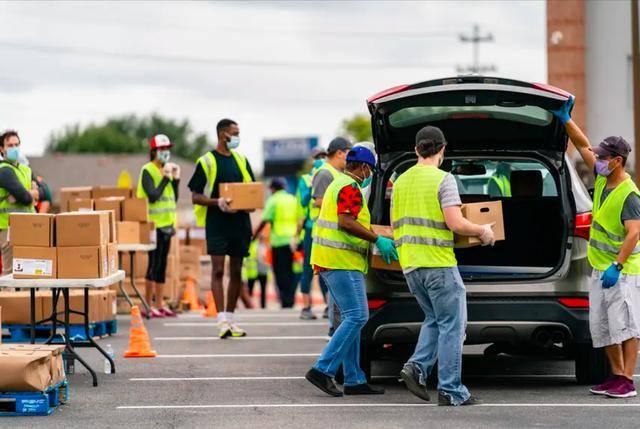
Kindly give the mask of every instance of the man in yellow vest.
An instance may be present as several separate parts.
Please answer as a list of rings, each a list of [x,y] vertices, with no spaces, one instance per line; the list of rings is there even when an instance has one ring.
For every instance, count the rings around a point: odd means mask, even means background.
[[[146,299],[151,307],[150,316],[155,318],[170,317],[177,317],[164,303],[164,286],[166,278],[167,261],[172,237],[175,233],[177,219],[176,208],[180,178],[180,169],[178,165],[170,162],[172,144],[166,135],[160,134],[150,139],[149,144],[150,162],[146,163],[140,171],[136,194],[138,198],[148,199],[148,211],[149,219],[155,223],[156,231],[156,249],[150,252],[146,277]],[[155,297],[155,303],[151,299]]]
[[[294,304],[295,286],[293,270],[293,251],[290,245],[296,233],[297,227],[297,203],[295,197],[286,191],[284,181],[275,178],[270,185],[272,194],[267,201],[262,216],[262,220],[253,236],[255,241],[265,226],[270,223],[270,243],[272,250],[272,267],[281,302],[282,308],[292,308]]]
[[[9,217],[10,213],[31,213],[35,211],[34,205],[40,199],[41,195],[32,172],[28,166],[19,162],[21,155],[21,143],[18,133],[11,129],[0,134],[0,149],[3,159],[0,163],[0,238],[3,274],[11,274],[13,266],[13,253],[8,238]]]
[[[235,308],[243,286],[242,279],[242,259],[247,256],[251,240],[251,223],[248,211],[235,211],[230,208],[229,201],[219,197],[219,183],[250,182],[255,180],[250,165],[244,156],[236,151],[240,143],[239,128],[237,123],[229,119],[222,119],[217,125],[218,142],[216,148],[198,159],[195,171],[188,185],[192,193],[192,199],[197,225],[205,227],[208,254],[212,257],[212,273],[211,286],[218,313],[219,331],[219,338],[246,336],[246,332],[235,323],[234,316]],[[226,303],[223,285],[225,256],[229,256],[229,283]]]
[[[474,405],[478,402],[461,382],[461,370],[462,352],[466,326],[466,290],[458,270],[454,249],[454,234],[479,237],[483,245],[494,244],[494,236],[490,225],[479,225],[471,223],[462,216],[461,201],[454,176],[439,169],[444,159],[446,141],[441,129],[427,125],[416,134],[415,151],[418,157],[418,163],[398,177],[393,186],[391,214],[395,241],[398,248],[399,258],[409,289],[423,310],[425,317],[414,354],[404,366],[400,374],[410,392],[422,399],[429,401],[425,381],[438,360],[438,405]]]
[[[612,376],[602,383],[591,388],[591,393],[616,398],[629,398],[637,395],[633,380],[638,354],[638,341],[640,331],[640,192],[631,178],[625,171],[625,166],[632,147],[621,137],[613,136],[605,138],[597,147],[592,148],[589,140],[569,116],[574,100],[572,96],[561,109],[551,112],[564,124],[569,137],[589,169],[593,170],[596,174],[589,245],[587,251],[588,259],[593,269],[589,294],[589,324],[594,348],[604,347],[612,370]]]
[[[342,320],[321,355],[306,375],[306,379],[322,391],[332,396],[374,394],[382,394],[384,390],[369,385],[359,363],[360,331],[369,318],[364,274],[368,271],[368,252],[370,244],[375,243],[385,261],[390,264],[392,259],[398,260],[393,240],[374,234],[370,227],[370,214],[361,189],[371,182],[375,161],[373,153],[365,147],[358,147],[347,153],[345,174],[340,173],[328,187],[324,195],[322,207],[314,229],[311,262],[322,279],[326,282],[330,295],[341,311]],[[342,365],[344,375],[344,392],[339,390],[333,380],[338,369]]]
[[[489,195],[493,196],[502,197],[511,197],[511,184],[510,180],[511,168],[509,164],[504,162],[500,162],[497,166],[494,175],[490,178],[488,186],[488,191]]]

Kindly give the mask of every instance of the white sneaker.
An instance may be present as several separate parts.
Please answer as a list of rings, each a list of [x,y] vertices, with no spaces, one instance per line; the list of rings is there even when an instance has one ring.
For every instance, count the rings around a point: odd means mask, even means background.
[[[219,323],[219,337],[220,339],[224,339],[232,335],[232,331],[231,326],[228,322],[224,321]]]
[[[232,322],[232,323],[229,324],[231,332],[231,336],[235,338],[238,337],[243,337],[247,335],[246,333],[247,332],[242,329],[236,324]]]

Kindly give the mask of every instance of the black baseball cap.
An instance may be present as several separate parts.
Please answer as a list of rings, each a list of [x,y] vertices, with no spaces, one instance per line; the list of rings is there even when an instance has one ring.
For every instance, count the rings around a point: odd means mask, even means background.
[[[335,152],[340,151],[348,151],[352,146],[351,142],[346,139],[342,137],[335,137],[330,143],[327,150],[327,154],[330,156],[334,154]]]
[[[425,149],[429,148],[434,154],[438,152],[441,148],[447,144],[447,142],[443,133],[439,128],[432,126],[426,126],[420,129],[416,135],[415,142],[415,147]]]
[[[619,156],[627,160],[629,154],[632,150],[629,144],[623,137],[619,136],[611,136],[606,138],[596,147],[592,148],[592,150],[597,156],[602,157],[615,156],[613,157]]]

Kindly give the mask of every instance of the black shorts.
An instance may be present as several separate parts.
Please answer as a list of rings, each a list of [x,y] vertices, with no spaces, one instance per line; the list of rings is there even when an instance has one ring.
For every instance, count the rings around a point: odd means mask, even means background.
[[[231,257],[245,257],[249,254],[250,237],[241,237],[207,236],[207,253],[210,255],[214,255],[218,256],[227,255]]]

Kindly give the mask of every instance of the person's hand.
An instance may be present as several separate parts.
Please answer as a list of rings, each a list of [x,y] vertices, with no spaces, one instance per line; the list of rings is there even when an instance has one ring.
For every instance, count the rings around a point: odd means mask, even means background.
[[[292,252],[293,253],[295,253],[298,247],[299,243],[298,237],[293,237],[289,245]]]
[[[218,198],[218,206],[222,212],[227,213],[236,213],[236,210],[231,209],[229,205],[232,199]]]
[[[170,180],[173,178],[172,173],[172,169],[171,164],[168,163],[164,165],[163,170],[163,176],[169,179]]]
[[[13,195],[9,195],[7,199],[9,203],[14,204],[18,201],[16,199]]]
[[[620,272],[617,267],[612,263],[609,268],[603,272],[601,279],[603,288],[608,289],[614,286],[618,281],[620,276]]]
[[[38,189],[33,189],[29,191],[34,201],[38,201],[40,196],[39,193]]]
[[[563,125],[567,123],[571,119],[570,112],[575,102],[575,98],[572,94],[567,101],[557,110],[551,110],[549,111],[561,121]]]
[[[180,179],[181,169],[179,165],[175,163],[173,163],[172,166],[172,171],[173,179],[178,180]]]
[[[483,246],[491,245],[492,247],[495,243],[495,238],[493,228],[494,223],[490,224],[481,225],[482,229],[483,227],[483,232],[478,237],[481,241]]]
[[[398,261],[398,254],[393,240],[389,238],[381,236],[378,236],[375,245],[380,252],[383,260],[389,265],[391,264],[393,260]]]

